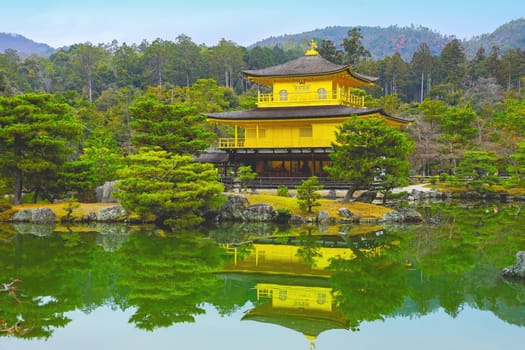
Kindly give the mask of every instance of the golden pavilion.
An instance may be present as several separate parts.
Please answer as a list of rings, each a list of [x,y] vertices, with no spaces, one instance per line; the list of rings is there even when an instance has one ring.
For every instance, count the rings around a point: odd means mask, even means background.
[[[386,119],[388,124],[394,126],[408,125],[409,121],[386,114],[382,109],[365,107],[364,96],[354,93],[355,88],[374,85],[377,78],[370,77],[354,72],[350,66],[335,64],[321,57],[316,50],[314,41],[304,56],[286,63],[262,69],[242,71],[246,80],[271,90],[267,93],[258,92],[257,107],[253,109],[207,114],[208,122],[231,126],[233,130],[233,137],[219,139],[218,148],[228,155],[225,163],[232,165],[250,165],[256,172],[258,177],[279,178],[297,178],[315,176],[322,178],[327,175],[323,169],[330,162],[329,155],[337,127],[353,116],[366,118],[373,117]]]

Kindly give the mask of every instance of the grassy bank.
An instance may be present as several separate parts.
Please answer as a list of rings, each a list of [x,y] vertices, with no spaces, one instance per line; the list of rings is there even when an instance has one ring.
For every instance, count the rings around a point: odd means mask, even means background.
[[[271,205],[275,209],[287,209],[293,213],[305,216],[316,216],[319,211],[323,210],[328,212],[330,217],[339,217],[338,209],[344,207],[348,209],[357,216],[365,219],[368,218],[373,219],[378,218],[387,212],[391,211],[392,209],[381,206],[370,204],[357,202],[347,203],[343,203],[338,199],[319,199],[320,206],[314,207],[312,209],[313,213],[308,213],[302,212],[299,208],[297,198],[285,197],[269,194],[245,194],[246,198],[249,200],[250,204],[256,204],[263,203]]]
[[[320,206],[312,208],[313,213],[305,213],[300,210],[296,198],[278,196],[274,194],[249,194],[244,194],[248,200],[250,204],[258,204],[262,203],[271,205],[275,209],[284,209],[288,210],[292,213],[310,217],[316,216],[319,211],[323,210],[328,212],[331,217],[339,217],[338,209],[342,207],[347,208],[357,216],[366,219],[374,219],[380,217],[391,209],[381,206],[357,202],[349,203],[343,203],[339,200],[323,199],[319,200]],[[0,214],[0,220],[8,221],[15,212],[23,209],[42,208],[42,207],[49,208],[56,214],[57,221],[66,216],[67,212],[68,203],[42,203],[38,204],[23,204],[14,206],[10,209]],[[75,208],[71,214],[72,220],[77,221],[91,212],[96,213],[102,209],[118,205],[114,203],[74,203],[79,205]]]
[[[66,206],[67,208],[68,203],[38,203],[36,204],[27,204],[15,205],[10,209],[4,212],[0,213],[0,220],[6,221],[10,219],[14,213],[18,211],[23,209],[46,208],[50,208],[55,214],[58,220],[63,217],[67,216]],[[91,212],[97,212],[104,208],[112,207],[119,204],[113,203],[78,203],[78,207],[74,209],[71,215],[72,219],[82,219],[83,217]]]

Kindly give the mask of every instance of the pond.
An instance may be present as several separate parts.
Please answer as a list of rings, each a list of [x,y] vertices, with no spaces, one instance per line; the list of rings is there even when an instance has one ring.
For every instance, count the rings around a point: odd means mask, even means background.
[[[437,206],[423,209],[426,216],[434,218],[435,225],[345,226],[297,228],[259,224],[210,227],[197,232],[166,233],[155,228],[107,225],[64,227],[20,225],[0,225],[0,335],[0,350],[53,349],[247,349],[385,349],[522,349],[525,336],[525,282],[503,280],[498,276],[501,268],[515,263],[515,252],[525,249],[525,215],[517,204],[486,205],[470,207]]]

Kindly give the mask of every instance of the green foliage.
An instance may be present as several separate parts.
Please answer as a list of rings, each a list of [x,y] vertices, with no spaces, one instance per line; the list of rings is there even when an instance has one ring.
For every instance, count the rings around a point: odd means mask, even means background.
[[[78,209],[80,207],[80,203],[76,203],[76,199],[72,198],[71,198],[66,201],[66,203],[62,209],[66,212],[66,215],[60,219],[63,222],[67,222],[71,221],[71,216],[74,210]]]
[[[387,189],[407,184],[410,166],[408,161],[408,157],[413,147],[413,142],[398,128],[387,126],[385,120],[373,118],[358,118],[354,117],[341,125],[336,133],[336,142],[332,146],[334,151],[329,155],[333,162],[332,166],[325,168],[333,178],[350,182],[354,189],[371,189],[375,181],[379,179]]]
[[[256,178],[257,174],[252,170],[251,166],[240,166],[237,171],[237,177],[240,183],[241,188],[241,192],[246,190],[248,185]]]
[[[507,170],[510,174],[511,178],[509,180],[509,185],[514,186],[525,187],[525,141],[518,144],[519,148],[510,157],[510,163],[507,168]]]
[[[86,140],[83,152],[77,160],[66,162],[63,166],[59,174],[58,185],[64,192],[71,191],[75,193],[81,201],[89,202],[94,200],[94,189],[108,181],[114,181],[118,179],[117,172],[125,166],[123,156],[119,152],[116,146],[116,143],[111,134],[107,135],[103,135],[101,129],[88,140]]]
[[[464,144],[473,138],[474,138],[476,131],[472,124],[476,118],[476,114],[470,106],[456,106],[454,107],[447,107],[444,112],[440,117],[439,122],[440,128],[444,134],[445,138],[453,142]]]
[[[203,125],[205,118],[203,115],[198,115],[195,108],[179,104],[170,104],[159,102],[157,98],[148,94],[145,98],[138,99],[129,109],[134,121],[129,123],[135,132],[132,140],[134,145],[138,148],[146,146],[153,147],[159,147],[168,152],[179,154],[197,154],[209,146],[207,139],[211,137],[211,133],[204,130]]]
[[[5,173],[14,174],[15,179],[14,200],[16,204],[21,202],[24,183],[28,188],[35,187],[34,201],[36,202],[38,195],[55,182],[59,168],[72,153],[81,134],[82,126],[77,119],[72,108],[68,105],[58,102],[54,95],[33,93],[7,97],[0,97],[0,169]]]
[[[491,186],[500,182],[499,178],[497,175],[498,171],[495,165],[496,158],[492,156],[486,151],[466,151],[460,165],[455,169],[457,178],[467,184],[467,188],[480,192],[489,191]]]
[[[441,66],[440,66],[443,77],[443,82],[451,84],[453,87],[458,88],[463,81],[466,71],[466,55],[462,46],[458,39],[453,39],[444,47],[441,53],[440,60]]]
[[[330,61],[337,64],[342,64],[344,56],[344,55],[342,51],[337,49],[335,44],[330,40],[322,40],[318,48],[318,51],[321,56],[329,61]]]
[[[70,192],[74,193],[81,201],[86,202],[94,201],[94,188],[96,187],[95,174],[94,174],[98,169],[93,166],[93,163],[88,160],[82,160],[78,160],[64,163],[59,174],[59,177],[57,181],[57,186],[61,188],[61,191],[65,193]]]
[[[290,196],[288,187],[283,185],[280,185],[277,189],[277,195],[280,196],[284,197],[288,197]]]
[[[473,111],[471,107],[467,105],[468,106],[461,106],[447,107],[444,113],[440,116],[438,128],[442,132],[438,140],[441,145],[441,149],[442,153],[447,154],[451,162],[452,167],[456,166],[461,156],[461,151],[468,147],[475,137],[476,135],[476,130],[473,126],[474,121],[477,119],[477,114]]]
[[[371,57],[371,53],[363,46],[362,42],[363,38],[364,38],[359,27],[352,27],[348,32],[348,38],[344,38],[342,44],[345,51],[344,59],[344,63],[351,65],[355,65],[359,63],[363,59]]]
[[[297,199],[299,207],[302,211],[310,213],[312,212],[312,207],[316,206],[320,206],[319,200],[321,195],[316,191],[323,190],[323,185],[319,184],[318,179],[315,175],[311,177],[302,181],[301,185],[297,186]]]
[[[163,150],[157,149],[141,149],[139,153],[129,157],[129,165],[120,172],[121,180],[118,184],[118,190],[116,195],[123,207],[145,218],[154,216],[157,223],[175,229],[195,226],[201,223],[206,212],[211,209],[216,209],[222,204],[224,187],[218,180],[217,172],[211,164],[195,162],[191,156],[181,155],[173,155]]]
[[[507,98],[499,104],[497,109],[494,114],[494,126],[503,130],[511,137],[517,137],[515,136],[524,137],[525,135],[525,118],[522,117],[525,115],[525,99],[521,98]]]
[[[239,99],[231,88],[217,85],[217,83],[214,79],[208,78],[210,79],[199,79],[192,85],[173,89],[175,96],[174,103],[182,103],[195,108],[197,113],[207,113],[220,112],[234,108],[239,105]]]

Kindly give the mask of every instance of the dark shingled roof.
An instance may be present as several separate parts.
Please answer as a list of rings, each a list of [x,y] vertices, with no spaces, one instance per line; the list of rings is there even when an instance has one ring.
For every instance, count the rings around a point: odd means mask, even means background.
[[[246,70],[242,72],[247,76],[260,77],[277,77],[300,76],[322,75],[331,74],[347,70],[349,74],[359,79],[369,82],[374,82],[379,78],[366,76],[352,71],[350,65],[339,65],[331,62],[318,55],[307,55],[282,64],[266,68],[255,70]]]
[[[398,122],[407,123],[411,121],[386,114],[382,109],[362,108],[356,108],[337,105],[335,106],[292,107],[260,108],[227,112],[206,114],[207,117],[220,120],[257,120],[280,119],[295,119],[340,117],[356,115],[368,115],[378,113],[388,119]]]

